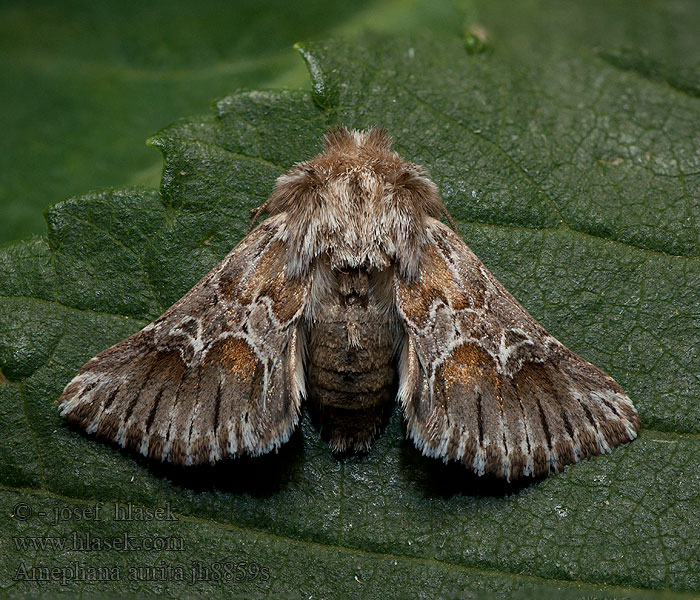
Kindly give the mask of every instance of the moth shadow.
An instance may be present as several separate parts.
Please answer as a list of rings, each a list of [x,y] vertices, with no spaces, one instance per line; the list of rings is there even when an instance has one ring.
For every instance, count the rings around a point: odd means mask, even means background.
[[[445,463],[440,459],[424,456],[413,444],[410,440],[405,440],[400,452],[400,460],[404,474],[421,490],[426,497],[435,498],[447,498],[457,495],[476,497],[494,497],[499,498],[511,496],[546,479],[546,476],[536,477],[524,477],[511,482],[494,475],[478,475],[464,465],[455,461]]]
[[[117,450],[120,454],[137,463],[155,477],[169,480],[174,485],[196,491],[220,491],[236,494],[246,493],[255,496],[265,497],[277,492],[296,478],[303,463],[303,436],[299,427],[295,430],[288,441],[281,446],[277,452],[273,452],[257,457],[244,456],[226,458],[213,465],[199,465],[184,467],[165,462],[156,462],[133,450],[122,448],[109,440],[100,439],[73,425],[68,425],[87,439],[100,441],[106,446]]]
[[[303,435],[298,427],[288,441],[277,450],[257,457],[245,456],[227,458],[213,465],[201,465],[181,467],[167,463],[155,463],[139,456],[140,461],[154,476],[166,478],[174,485],[198,492],[207,491],[216,491],[234,494],[248,494],[255,497],[266,497],[276,493],[297,479],[303,464]]]

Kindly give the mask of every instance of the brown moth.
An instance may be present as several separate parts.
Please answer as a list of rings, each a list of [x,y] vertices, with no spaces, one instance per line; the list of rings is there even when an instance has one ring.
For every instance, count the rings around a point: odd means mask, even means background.
[[[333,451],[367,451],[380,430],[386,410],[397,399],[403,410],[410,439],[428,456],[461,462],[479,475],[490,474],[511,480],[524,476],[539,476],[636,438],[640,420],[629,398],[612,378],[566,348],[543,329],[495,278],[460,238],[435,186],[420,167],[397,156],[384,130],[357,131],[339,128],[326,134],[323,154],[296,165],[278,179],[270,197],[254,214],[269,213],[270,217],[250,232],[213,270],[152,324],[92,358],[66,387],[60,400],[60,413],[88,431],[155,459],[185,465],[215,462],[227,456],[264,454],[286,442],[299,421],[302,400],[308,398],[320,410],[322,424]],[[453,229],[437,219],[446,215]]]

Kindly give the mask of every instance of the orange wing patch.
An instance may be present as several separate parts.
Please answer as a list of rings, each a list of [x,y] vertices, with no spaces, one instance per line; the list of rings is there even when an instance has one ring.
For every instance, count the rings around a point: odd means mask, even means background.
[[[430,310],[437,303],[448,306],[455,310],[460,310],[473,307],[483,303],[483,294],[469,298],[458,285],[449,267],[440,256],[437,249],[434,245],[427,245],[423,247],[421,258],[421,269],[420,276],[412,280],[401,278],[397,280],[398,300],[401,307],[411,321],[421,328],[425,327],[431,317]]]

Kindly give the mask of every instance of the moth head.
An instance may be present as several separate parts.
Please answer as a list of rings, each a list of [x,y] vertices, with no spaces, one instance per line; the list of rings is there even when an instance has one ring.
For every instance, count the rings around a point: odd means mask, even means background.
[[[378,154],[391,152],[392,140],[386,128],[381,127],[363,131],[357,130],[353,130],[340,126],[341,127],[329,128],[323,139],[327,151],[344,151],[351,154],[362,148],[368,151],[378,153]]]
[[[343,127],[335,127],[328,130],[324,137],[325,150],[312,159],[296,164],[278,179],[268,205],[270,214],[289,211],[305,211],[311,208],[350,202],[350,206],[356,206],[358,219],[368,208],[377,213],[384,213],[392,209],[413,213],[417,216],[440,216],[443,206],[437,188],[420,166],[402,159],[392,148],[392,139],[385,128],[376,128],[365,130],[356,130]]]
[[[279,178],[267,205],[270,215],[286,213],[291,269],[297,273],[306,272],[318,256],[327,256],[332,267],[338,269],[363,267],[383,269],[395,264],[406,274],[417,274],[421,246],[425,243],[426,218],[440,216],[444,209],[437,188],[421,167],[403,159],[392,148],[392,140],[385,129],[356,130],[339,127],[328,130],[324,138],[325,150],[314,158],[297,164]]]

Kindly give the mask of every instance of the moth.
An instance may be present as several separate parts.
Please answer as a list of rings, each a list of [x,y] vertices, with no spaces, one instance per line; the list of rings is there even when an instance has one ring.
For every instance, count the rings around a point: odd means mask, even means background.
[[[297,164],[279,178],[269,199],[255,211],[250,233],[190,291],[150,325],[92,358],[66,387],[60,399],[60,413],[89,432],[154,459],[182,465],[214,463],[228,456],[259,455],[281,447],[297,426],[303,399],[320,411],[322,428],[333,452],[366,452],[379,433],[388,407],[399,401],[410,437],[424,455],[459,462],[479,475],[490,474],[510,480],[526,476],[541,476],[636,438],[640,423],[635,408],[616,381],[551,337],[492,275],[459,236],[435,186],[422,168],[398,157],[385,130],[356,131],[340,127],[325,134],[325,151],[311,160]],[[270,216],[253,229],[263,211]]]

